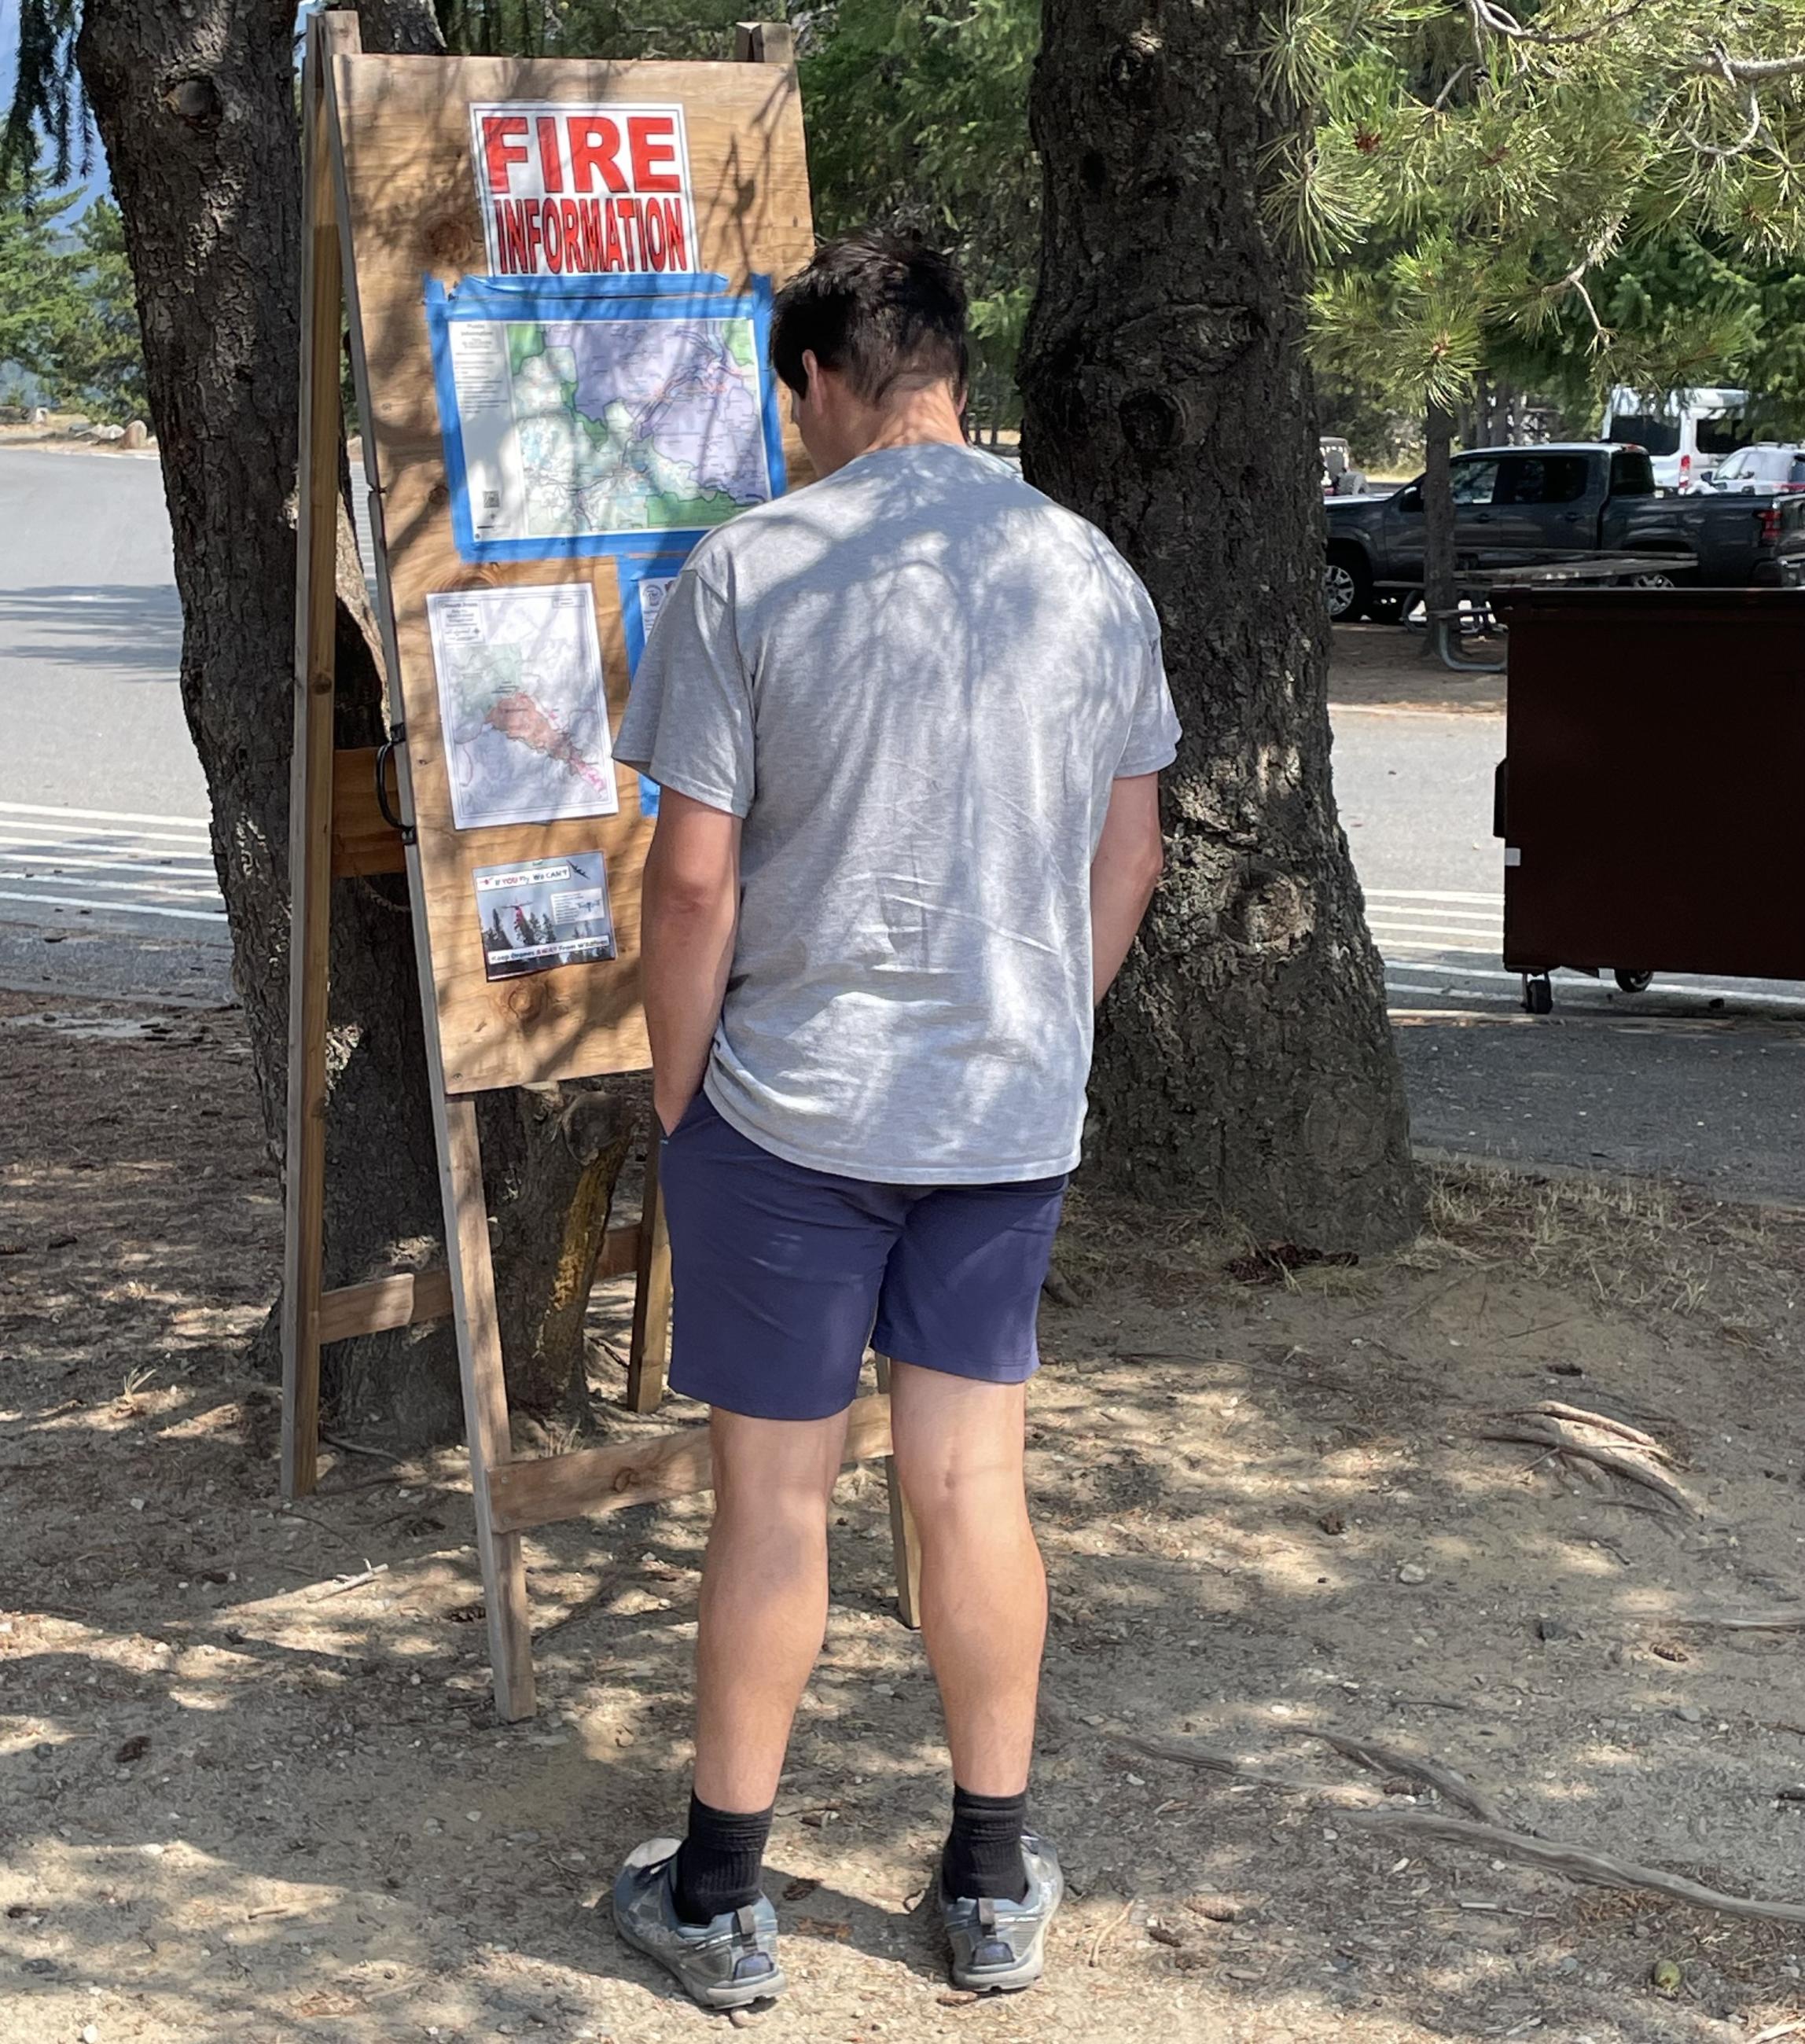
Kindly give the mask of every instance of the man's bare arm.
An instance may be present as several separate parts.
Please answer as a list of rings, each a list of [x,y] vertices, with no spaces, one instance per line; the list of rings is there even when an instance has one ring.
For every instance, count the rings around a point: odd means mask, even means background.
[[[644,872],[642,932],[644,1005],[653,1056],[655,1112],[666,1133],[675,1127],[701,1086],[728,980],[734,946],[739,899],[739,818],[667,789],[662,792],[659,815]]]
[[[1093,1002],[1100,1004],[1124,961],[1162,874],[1164,848],[1159,822],[1158,774],[1150,774],[1115,780],[1104,826],[1090,867]]]

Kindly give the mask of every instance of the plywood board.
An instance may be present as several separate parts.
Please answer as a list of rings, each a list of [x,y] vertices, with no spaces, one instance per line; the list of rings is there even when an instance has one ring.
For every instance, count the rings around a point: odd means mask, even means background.
[[[720,273],[737,291],[756,273],[782,280],[806,261],[813,247],[801,107],[793,68],[778,63],[624,63],[356,56],[334,60],[335,148],[353,255],[348,287],[368,467],[373,467],[381,588],[398,674],[391,678],[391,706],[404,719],[433,1011],[449,1093],[647,1067],[650,1061],[639,998],[639,877],[651,832],[632,773],[619,771],[620,811],[615,816],[456,831],[428,626],[428,594],[476,588],[587,582],[593,590],[613,727],[617,728],[628,692],[626,642],[615,563],[605,557],[471,565],[456,551],[424,305],[424,281],[482,275],[487,261],[471,154],[470,106],[498,102],[680,103],[684,108],[701,269]],[[606,861],[618,958],[494,982],[485,978],[473,870],[599,851]],[[784,451],[792,487],[811,473],[798,439],[786,425]]]

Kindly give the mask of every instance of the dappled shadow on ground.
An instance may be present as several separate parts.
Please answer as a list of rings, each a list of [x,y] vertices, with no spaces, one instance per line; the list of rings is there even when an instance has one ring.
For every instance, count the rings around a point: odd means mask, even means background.
[[[1424,658],[1423,632],[1392,624],[1363,622],[1333,626],[1329,691],[1331,706],[1501,713],[1505,706],[1506,676],[1501,673],[1455,674],[1435,659]],[[1467,648],[1463,657],[1491,661],[1503,658],[1508,639],[1487,640]]]
[[[102,667],[131,678],[167,681],[176,678],[181,654],[182,616],[174,586],[95,584],[0,588],[0,638],[11,663]]]
[[[1805,1900],[1805,1809],[1776,1796],[1805,1775],[1805,1689],[1795,1635],[1696,1623],[1795,1597],[1805,1523],[1797,1301],[1805,1230],[1652,1187],[1615,1191],[1465,1175],[1443,1180],[1431,1235],[1384,1268],[1224,1270],[1234,1249],[1181,1217],[1081,1206],[1060,1251],[1071,1305],[1047,1311],[1030,1454],[1054,1600],[1037,1804],[1073,1877],[1048,1984],[1031,2001],[975,2011],[945,1990],[935,1942],[912,1906],[941,1834],[947,1786],[920,1642],[894,1624],[881,1480],[854,1471],[836,1494],[829,1639],[798,1730],[770,1860],[795,1991],[763,2024],[773,2038],[937,2038],[972,2021],[1005,2038],[1745,2038],[1805,2009],[1805,1929],[1740,1923],[1383,1828],[1435,1807],[1421,1781],[1346,1761],[1315,1735],[1361,1737],[1459,1769],[1515,1825],[1684,1873],[1738,1893]],[[618,1855],[677,1818],[686,1785],[687,1673],[705,1500],[549,1529],[528,1545],[543,1708],[531,1723],[501,1727],[489,1706],[466,1475],[455,1454],[407,1465],[337,1453],[314,1500],[278,1507],[268,1396],[236,1374],[230,1343],[275,1286],[280,1221],[229,1021],[209,1017],[159,1043],[70,1047],[36,1073],[0,1185],[0,1476],[7,1513],[0,1679],[0,1995],[22,2038],[122,2031],[144,2040],[611,2034],[636,2042],[701,2027],[610,1935],[604,1895]],[[1552,1397],[1633,1424],[1665,1443],[1696,1514],[1487,1435],[1501,1412]],[[1142,1750],[1135,1738],[1227,1753],[1278,1787]],[[1649,1984],[1659,1958],[1683,1969],[1675,2001]],[[0,1084],[21,1039],[0,1032]],[[598,1347],[598,1390],[620,1385]]]

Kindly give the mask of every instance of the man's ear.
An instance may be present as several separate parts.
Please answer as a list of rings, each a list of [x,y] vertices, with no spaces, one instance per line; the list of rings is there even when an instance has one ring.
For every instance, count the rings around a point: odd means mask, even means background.
[[[804,349],[801,360],[805,379],[804,388],[797,395],[806,398],[816,391],[816,381],[820,366],[817,357],[812,350]]]

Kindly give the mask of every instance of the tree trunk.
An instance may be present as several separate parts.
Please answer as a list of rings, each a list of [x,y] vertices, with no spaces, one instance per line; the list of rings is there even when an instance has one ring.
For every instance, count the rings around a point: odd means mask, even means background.
[[[230,918],[234,964],[271,1152],[279,1160],[285,1135],[288,943],[287,823],[294,647],[301,196],[292,11],[258,0],[203,0],[176,9],[153,0],[87,0],[76,55],[120,203],[142,326],[151,416],[159,443],[184,622],[181,697],[209,789],[214,860]],[[337,882],[332,904],[325,1249],[328,1286],[440,1260],[443,1225],[405,882],[384,879]],[[581,1310],[630,1125],[619,1088],[586,1107],[539,1094],[486,1101],[483,1126],[511,1390],[521,1406],[542,1413],[565,1403],[583,1381]],[[341,1422],[407,1445],[455,1437],[462,1424],[453,1336],[448,1322],[339,1344],[326,1352],[325,1397]],[[336,740],[341,746],[374,743],[385,732],[379,655],[348,521],[340,517]],[[419,10],[389,0],[397,24]]]
[[[1431,403],[1426,414],[1425,471],[1423,480],[1424,552],[1424,598],[1427,625],[1421,651],[1425,660],[1438,659],[1434,624],[1437,613],[1453,612],[1458,601],[1456,579],[1455,520],[1450,463],[1454,422],[1452,414],[1444,408]]]
[[[1043,263],[1022,361],[1025,461],[1031,479],[1100,524],[1143,574],[1163,620],[1166,663],[1185,733],[1162,796],[1169,865],[1146,928],[1100,1018],[1093,1089],[1092,1170],[1106,1182],[1185,1204],[1215,1203],[1262,1235],[1356,1247],[1397,1243],[1415,1226],[1419,1200],[1381,978],[1331,791],[1318,451],[1304,352],[1304,265],[1266,212],[1263,165],[1296,121],[1262,78],[1265,0],[1043,0],[1044,39],[1030,105],[1044,168]]]

